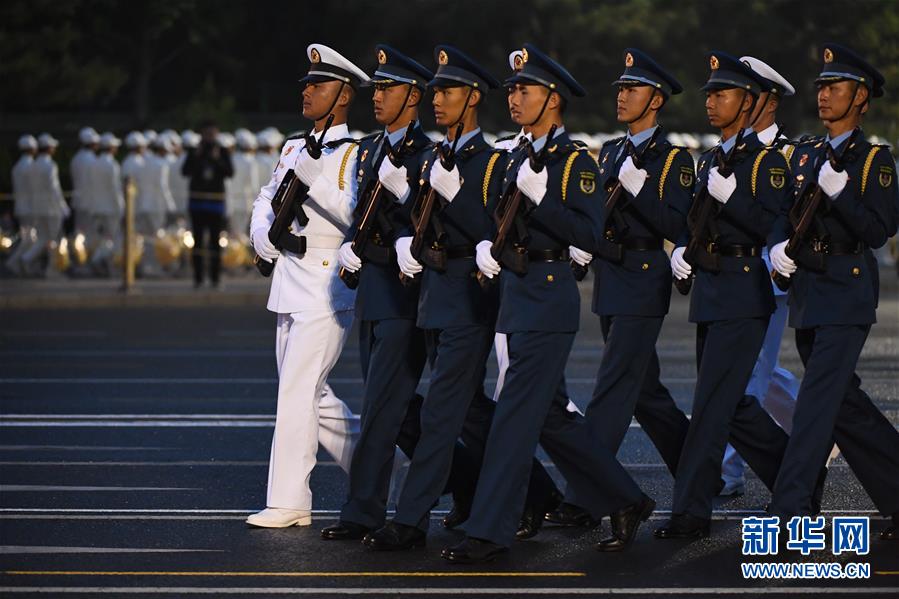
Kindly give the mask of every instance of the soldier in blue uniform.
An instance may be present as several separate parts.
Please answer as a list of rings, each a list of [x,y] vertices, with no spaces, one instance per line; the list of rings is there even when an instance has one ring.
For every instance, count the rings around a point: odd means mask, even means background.
[[[703,89],[707,92],[706,107],[710,123],[721,130],[722,144],[702,155],[697,172],[699,189],[693,202],[714,202],[714,214],[709,225],[714,232],[711,241],[701,249],[709,257],[701,264],[690,265],[682,256],[691,234],[703,232],[685,231],[670,259],[676,278],[683,279],[695,272],[689,319],[697,324],[697,378],[690,424],[676,472],[671,519],[654,532],[658,538],[694,538],[708,535],[713,499],[720,486],[722,456],[728,439],[768,488],[772,489],[788,437],[756,400],[743,394],[765,337],[769,319],[775,307],[769,274],[761,257],[763,244],[789,193],[787,162],[781,152],[771,151],[750,133],[740,141],[765,82],[744,63],[722,52],[712,52],[709,57],[711,76]],[[730,155],[733,171],[727,177],[719,171],[718,156]]]
[[[493,150],[483,137],[477,121],[478,107],[488,91],[500,85],[487,71],[455,47],[439,46],[434,51],[439,67],[429,86],[434,92],[433,103],[437,125],[447,128],[447,137],[440,145],[456,147],[455,164],[451,170],[444,169],[437,144],[425,157],[418,177],[439,194],[444,205],[438,212],[446,236],[443,241],[446,258],[445,272],[421,265],[410,250],[412,236],[400,236],[395,243],[399,268],[409,278],[422,272],[417,324],[424,332],[431,369],[430,388],[421,410],[421,436],[413,457],[394,519],[366,536],[362,541],[373,550],[396,550],[424,546],[430,511],[445,485],[450,472],[454,442],[466,426],[476,429],[489,427],[493,405],[483,392],[486,364],[493,338],[497,304],[495,294],[484,294],[475,278],[475,243],[489,235],[492,225],[490,213],[499,191],[505,153]],[[469,447],[476,456],[483,452],[481,448]],[[522,512],[520,504],[515,515],[516,523]],[[473,443],[486,436],[473,434]],[[459,123],[462,127],[459,139],[455,138]]]
[[[441,556],[454,563],[486,562],[507,551],[515,535],[531,468],[531,459],[539,441],[585,506],[595,518],[615,512],[622,514],[620,525],[627,529],[626,539],[631,541],[640,522],[649,516],[655,504],[632,482],[609,449],[592,448],[586,426],[568,413],[564,396],[557,392],[578,326],[580,300],[577,285],[569,264],[568,246],[594,247],[602,229],[602,213],[597,191],[598,167],[582,145],[572,141],[562,126],[563,113],[572,96],[585,96],[585,91],[565,69],[529,43],[524,46],[522,71],[511,78],[515,120],[518,125],[530,123],[536,152],[546,146],[547,166],[536,172],[529,163],[527,147],[513,154],[503,180],[503,189],[515,184],[524,196],[526,234],[520,231],[517,240],[522,248],[527,241],[527,273],[517,274],[494,260],[488,235],[478,245],[478,268],[487,277],[499,276],[501,302],[496,331],[507,334],[510,362],[493,420],[471,516],[464,526],[467,537],[457,545],[444,549]],[[547,138],[552,125],[559,127],[551,140]]]
[[[683,91],[678,81],[648,55],[633,47],[624,51],[624,71],[617,81],[617,120],[628,125],[628,136],[605,142],[599,156],[599,190],[605,190],[600,201],[606,205],[609,189],[618,180],[625,194],[614,208],[606,208],[603,239],[596,248],[571,248],[573,261],[584,266],[592,261],[595,276],[592,309],[599,316],[605,344],[593,396],[585,415],[593,440],[616,452],[624,438],[634,415],[674,475],[689,422],[659,379],[660,371],[655,345],[670,303],[671,271],[662,240],[676,241],[684,230],[694,186],[694,163],[687,149],[670,145],[660,128],[657,115],[670,97]],[[614,536],[599,545],[605,550],[617,549],[619,542]]]
[[[411,200],[418,188],[417,172],[424,153],[431,149],[431,141],[417,124],[407,138],[407,127],[418,118],[418,108],[433,73],[419,63],[384,44],[376,47],[378,67],[372,80],[375,120],[385,128],[384,132],[363,139],[358,150],[357,187],[361,194],[379,181],[386,197],[381,200],[380,217],[371,231],[362,256],[356,256],[351,241],[373,197],[361,197],[356,207],[355,219],[337,256],[344,271],[357,274],[358,282],[355,307],[360,331],[360,355],[365,383],[359,437],[353,453],[349,477],[349,497],[341,510],[340,521],[322,530],[322,538],[335,540],[358,539],[384,523],[387,496],[397,440],[408,455],[414,447],[415,435],[400,435],[426,359],[423,332],[415,326],[419,285],[404,286],[400,283],[393,245],[397,232],[408,225]],[[396,168],[386,157],[390,150],[403,164]]]
[[[786,205],[769,238],[771,260],[778,273],[789,278],[790,326],[796,329],[796,345],[805,368],[793,421],[793,428],[774,490],[771,512],[781,517],[782,525],[791,517],[814,514],[813,498],[816,472],[825,462],[834,440],[880,512],[893,520],[880,536],[886,540],[899,540],[899,433],[862,391],[855,367],[871,327],[875,323],[879,289],[878,266],[871,250],[881,247],[897,230],[897,205],[899,201],[894,160],[888,148],[869,143],[858,129],[871,99],[883,95],[884,77],[857,53],[836,44],[824,45],[823,69],[816,81],[818,88],[818,114],[829,134],[797,146],[791,161],[796,183],[796,199],[815,182],[826,195],[815,226],[793,260],[783,252],[793,230]],[[828,158],[828,145],[836,156],[837,169]]]

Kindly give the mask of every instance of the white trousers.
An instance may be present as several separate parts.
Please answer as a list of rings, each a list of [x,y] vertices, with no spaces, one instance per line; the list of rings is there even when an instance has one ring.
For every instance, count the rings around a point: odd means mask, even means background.
[[[322,310],[277,315],[276,354],[279,377],[276,423],[273,437],[268,480],[267,507],[297,510],[312,510],[310,481],[320,443],[344,471],[348,471],[353,448],[359,432],[359,420],[333,392],[326,382],[327,376],[338,360],[353,320],[353,311],[332,312]]]
[[[23,266],[26,270],[31,270],[33,266],[32,264],[46,252],[50,243],[58,240],[62,231],[63,220],[62,216],[50,215],[34,215],[32,218],[32,225],[36,233],[37,242],[32,245],[22,254],[21,259]]]

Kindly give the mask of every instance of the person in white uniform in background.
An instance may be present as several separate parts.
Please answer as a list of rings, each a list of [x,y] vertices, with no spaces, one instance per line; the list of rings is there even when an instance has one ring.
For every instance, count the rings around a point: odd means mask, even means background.
[[[236,131],[235,138],[237,150],[232,156],[232,161],[234,173],[227,188],[226,198],[228,217],[228,232],[233,238],[244,239],[249,235],[249,218],[252,211],[253,202],[261,187],[254,151],[256,147],[256,137],[249,131],[244,129]]]
[[[74,216],[74,226],[76,234],[82,233],[91,247],[97,243],[97,236],[93,228],[93,220],[92,215],[94,204],[94,195],[91,186],[90,174],[92,166],[96,159],[96,154],[100,136],[92,127],[83,127],[79,133],[80,148],[71,159],[70,166],[70,174],[72,182],[72,190],[71,205]]]
[[[36,242],[32,211],[33,203],[30,177],[29,173],[34,163],[34,159],[38,149],[37,140],[30,133],[20,137],[17,144],[21,154],[11,171],[11,178],[14,203],[13,208],[13,213],[18,223],[20,240],[18,244],[6,261],[5,265],[7,269],[14,273],[20,272],[22,255]]]
[[[793,374],[779,365],[778,360],[780,346],[788,315],[787,294],[771,282],[777,307],[769,322],[763,345],[745,393],[757,399],[778,425],[789,434],[792,428],[792,419],[800,382]],[[756,111],[750,119],[754,124],[753,129],[761,142],[768,147],[776,144],[789,162],[794,146],[784,144],[786,137],[780,134],[781,126],[776,123],[776,112],[782,98],[794,95],[794,87],[771,67],[759,59],[744,55],[740,60],[771,83],[767,91],[763,91],[757,103]],[[742,495],[745,491],[745,462],[729,443],[725,450],[722,466],[723,487],[718,495],[725,496]],[[762,257],[769,272],[772,268],[767,248],[763,248]]]
[[[145,161],[146,140],[140,131],[132,131],[125,137],[125,146],[128,152],[121,164],[121,174],[125,184],[129,181],[136,182],[138,172],[143,168]]]
[[[142,276],[156,276],[160,275],[158,262],[152,248],[158,232],[165,224],[166,216],[174,212],[175,207],[169,186],[169,174],[170,166],[166,156],[168,149],[168,140],[158,134],[151,144],[151,152],[145,157],[142,167],[136,170],[135,177],[137,188],[137,195],[135,203],[135,232],[143,236],[145,247],[140,264]]]
[[[60,142],[47,133],[42,133],[38,138],[38,154],[32,166],[26,171],[28,175],[26,179],[30,184],[33,223],[37,239],[35,244],[22,254],[22,268],[26,275],[44,275],[43,267],[39,262],[44,253],[60,238],[63,222],[71,213],[69,206],[65,202],[59,179],[58,167],[53,157]]]
[[[352,323],[355,295],[338,277],[338,250],[352,221],[356,198],[356,143],[348,137],[347,112],[359,85],[370,80],[361,69],[332,49],[317,43],[306,48],[311,65],[309,73],[301,80],[303,116],[314,123],[316,141],[323,136],[323,152],[317,161],[306,150],[305,138],[289,139],[283,148],[277,168],[255,199],[251,223],[252,241],[259,259],[275,262],[268,308],[277,314],[276,348],[279,376],[277,414],[270,461],[266,509],[247,518],[248,525],[273,528],[311,524],[312,495],[309,484],[319,444],[348,472],[359,421],[326,384],[327,376],[337,362]],[[306,238],[306,252],[300,255],[276,249],[267,236],[275,217],[270,203],[287,170],[292,169],[309,191],[304,207],[309,220],[303,228],[294,220],[292,232]],[[330,128],[322,132],[329,115],[335,116]]]
[[[109,276],[112,272],[113,258],[121,247],[121,225],[124,212],[124,202],[121,170],[115,155],[122,142],[114,134],[107,132],[100,136],[97,158],[91,165],[90,175],[91,187],[94,193],[92,230],[96,231],[99,236],[97,246],[91,257],[90,265],[95,274]]]
[[[257,174],[260,184],[269,179],[279,160],[279,150],[284,141],[283,135],[274,128],[270,128],[262,131],[257,134],[257,150],[255,155],[255,159],[257,164]]]
[[[185,155],[183,149],[183,137],[174,130],[168,129],[161,134],[168,140],[169,151],[166,156],[169,163],[169,188],[173,198],[174,208],[172,216],[175,221],[186,221],[189,179],[183,176],[181,169]]]

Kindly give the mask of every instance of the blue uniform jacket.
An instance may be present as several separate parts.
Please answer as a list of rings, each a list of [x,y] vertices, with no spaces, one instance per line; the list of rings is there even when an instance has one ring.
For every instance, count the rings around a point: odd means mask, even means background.
[[[878,266],[871,249],[881,247],[897,230],[897,205],[899,201],[894,159],[887,147],[873,145],[860,134],[844,158],[849,179],[843,191],[833,200],[825,199],[821,220],[832,242],[847,243],[861,242],[865,249],[859,254],[826,256],[826,272],[816,273],[800,267],[792,276],[788,300],[790,307],[790,327],[807,328],[824,325],[841,324],[867,325],[875,322],[879,291]],[[795,180],[795,195],[791,195],[769,237],[770,247],[789,238],[793,231],[788,214],[794,202],[810,184],[816,183],[818,169],[826,157],[825,140],[817,139],[799,145],[792,154],[791,165]],[[846,148],[842,146],[836,149],[838,155]]]
[[[547,191],[539,206],[532,209],[526,218],[531,250],[566,250],[570,244],[580,248],[595,248],[602,230],[602,194],[599,187],[599,173],[597,164],[581,143],[572,141],[565,131],[551,141],[548,150]],[[518,275],[505,268],[500,273],[500,305],[497,332],[509,333],[531,331],[576,333],[579,323],[580,295],[568,260],[548,262],[531,261],[526,275]],[[519,167],[527,158],[527,151],[518,150],[512,153],[503,180],[503,190],[515,183]],[[533,208],[532,203],[525,198],[525,204]]]
[[[790,193],[791,179],[786,160],[781,152],[763,145],[754,134],[745,138],[734,154],[734,172],[737,182],[736,188],[726,204],[722,205],[716,201],[718,211],[715,221],[719,235],[717,242],[720,246],[731,245],[764,245],[774,223]],[[720,273],[709,272],[694,266],[695,280],[692,291],[689,318],[691,322],[707,322],[739,318],[765,317],[774,312],[775,305],[769,271],[761,257],[736,257],[720,256]],[[697,173],[697,189],[701,189],[708,180],[709,169],[717,165],[714,148],[701,155]],[[687,245],[690,235],[687,229],[677,246]]]
[[[440,210],[438,216],[445,229],[447,237],[444,245],[449,248],[471,247],[471,257],[448,259],[446,271],[441,273],[425,267],[422,277],[417,325],[424,329],[436,329],[479,324],[493,327],[496,316],[497,299],[495,292],[483,292],[475,277],[477,270],[474,258],[474,246],[482,240],[492,238],[494,227],[492,212],[500,191],[500,178],[505,160],[505,152],[493,149],[479,132],[456,151],[456,162],[462,181],[461,189],[453,200]],[[430,170],[435,160],[439,160],[438,146],[434,145],[426,155],[420,171],[420,180],[429,181]]]
[[[616,232],[616,240],[638,238],[676,241],[683,235],[694,188],[695,175],[693,159],[685,148],[673,146],[661,135],[648,147],[649,139],[636,148],[637,155],[643,157],[643,167],[649,176],[636,198],[624,190],[618,204],[618,210],[626,224],[627,233]],[[595,275],[592,310],[599,315],[664,316],[669,311],[672,277],[669,258],[664,250],[630,251],[625,248],[623,262],[619,264],[597,257],[592,263]],[[599,199],[604,206],[608,196],[605,192],[609,178],[615,178],[627,154],[624,150],[626,137],[604,143],[599,156]],[[606,229],[614,229],[611,222],[605,222]]]

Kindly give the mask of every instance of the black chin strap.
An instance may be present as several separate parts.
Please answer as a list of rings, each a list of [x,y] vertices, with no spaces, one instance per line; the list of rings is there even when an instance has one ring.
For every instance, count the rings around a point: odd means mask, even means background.
[[[630,125],[642,119],[646,114],[649,109],[652,102],[657,92],[656,88],[652,88],[652,93],[650,97],[639,116],[633,119],[625,122]]]
[[[752,128],[761,116],[763,112],[765,107],[769,101],[772,94],[770,92],[766,94],[765,99],[760,108],[755,118],[752,118],[751,122],[747,125]],[[757,104],[757,99],[756,102]]]
[[[549,100],[553,92],[554,91],[550,90],[545,99],[540,112],[533,122],[523,126],[529,127],[533,127],[536,123],[540,121],[548,105]]]
[[[470,99],[473,93],[474,89],[473,87],[469,87],[469,91],[464,103],[463,108],[458,118],[446,128],[448,131],[462,121],[467,110]]]
[[[846,109],[839,118],[835,119],[831,119],[830,122],[837,122],[843,120],[849,113],[853,107],[853,103],[855,99],[860,86],[860,82],[856,80],[854,89],[853,94],[848,105]],[[861,105],[859,108],[861,112]]]
[[[401,117],[404,112],[406,108],[406,104],[410,98],[413,87],[411,84],[407,84],[408,87],[406,95],[403,101],[399,110],[394,118],[388,123],[387,123],[386,127],[390,127],[392,125]]]
[[[341,81],[341,84],[337,91],[331,104],[327,110],[321,115],[312,119],[315,123],[316,122],[323,119],[329,115],[335,107],[338,100],[346,83]]]
[[[743,89],[743,95],[739,103],[738,109],[735,116],[726,124],[720,127],[722,131],[728,128],[732,125],[741,117],[743,112],[742,107],[743,102],[749,92]],[[757,98],[753,97],[753,100],[749,110],[750,116],[755,108],[756,101],[757,103]]]

